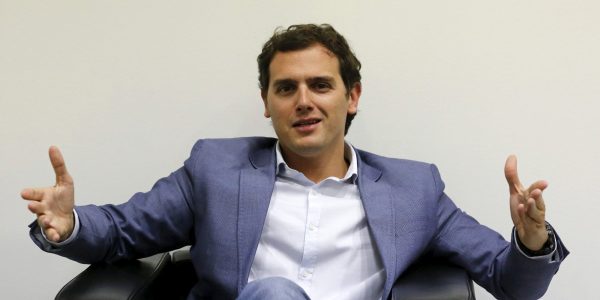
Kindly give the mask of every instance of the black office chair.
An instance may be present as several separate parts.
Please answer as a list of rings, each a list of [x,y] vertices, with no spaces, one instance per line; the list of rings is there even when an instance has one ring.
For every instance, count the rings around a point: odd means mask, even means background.
[[[142,259],[111,264],[93,264],[69,282],[60,290],[55,299],[60,300],[107,300],[168,299],[185,299],[188,293],[197,280],[188,250],[178,250],[171,254],[163,253]],[[391,300],[437,300],[441,299],[458,300],[475,300],[473,283],[465,270],[442,261],[434,260],[424,260],[415,264],[397,280],[393,288],[391,296]]]

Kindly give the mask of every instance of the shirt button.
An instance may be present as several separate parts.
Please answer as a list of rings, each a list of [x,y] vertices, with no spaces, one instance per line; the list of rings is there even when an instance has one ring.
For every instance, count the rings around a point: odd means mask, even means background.
[[[307,279],[312,275],[312,271],[310,270],[303,270],[301,274],[301,278],[303,279]]]
[[[309,226],[309,230],[312,231],[313,231],[317,230],[318,226],[314,225],[315,224],[310,224]]]

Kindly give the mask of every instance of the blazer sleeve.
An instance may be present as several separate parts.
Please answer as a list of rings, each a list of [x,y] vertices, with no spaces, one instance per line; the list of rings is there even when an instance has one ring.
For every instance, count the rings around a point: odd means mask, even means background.
[[[190,203],[193,191],[192,181],[195,161],[198,144],[193,148],[191,157],[185,161],[184,166],[171,174],[155,183],[151,190],[145,193],[136,193],[125,203],[118,205],[107,205],[99,206],[93,205],[79,206],[75,208],[78,214],[80,223],[80,229],[75,239],[66,245],[58,247],[51,245],[42,235],[36,221],[30,225],[30,236],[36,245],[44,251],[57,254],[82,263],[107,262],[113,262],[122,259],[145,257],[157,253],[179,248],[192,243],[194,218]]]
[[[444,192],[445,186],[435,165],[430,165],[438,199],[437,212],[438,226],[436,235],[430,246],[431,253],[436,256],[442,256],[466,269],[475,282],[483,287],[498,299],[539,299],[546,291],[554,274],[558,271],[560,264],[569,253],[556,233],[556,250],[552,256],[545,259],[534,259],[526,256],[517,249],[516,242],[513,235],[512,242],[507,242],[501,235],[487,227],[480,224],[473,218],[458,208]]]

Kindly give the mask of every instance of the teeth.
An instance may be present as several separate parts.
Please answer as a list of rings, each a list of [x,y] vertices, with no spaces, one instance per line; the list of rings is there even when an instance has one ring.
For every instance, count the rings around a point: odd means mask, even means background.
[[[296,122],[293,126],[302,126],[315,124],[321,121],[317,119],[316,120],[312,120],[300,121]]]
[[[318,122],[317,120],[309,120],[311,121],[301,122],[300,125],[307,125],[314,124]]]

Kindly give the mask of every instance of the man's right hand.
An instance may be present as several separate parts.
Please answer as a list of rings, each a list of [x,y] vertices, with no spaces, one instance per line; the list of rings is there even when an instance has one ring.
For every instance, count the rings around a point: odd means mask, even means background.
[[[56,183],[53,187],[35,188],[27,188],[22,190],[21,197],[26,200],[29,200],[28,209],[37,215],[37,221],[44,233],[47,239],[53,242],[60,242],[65,240],[72,234],[74,227],[74,186],[72,178],[66,168],[64,160],[60,151],[56,146],[49,147],[49,155],[56,177]]]

